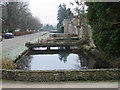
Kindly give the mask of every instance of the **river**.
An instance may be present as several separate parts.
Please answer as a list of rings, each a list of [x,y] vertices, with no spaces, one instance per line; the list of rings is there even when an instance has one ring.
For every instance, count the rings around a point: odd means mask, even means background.
[[[108,68],[107,63],[102,61],[99,61],[98,59],[90,57],[84,56],[86,55],[82,53],[84,52],[79,52],[78,50],[75,54],[75,51],[74,53],[69,51],[64,51],[64,50],[60,52],[51,53],[53,54],[49,53],[44,53],[29,55],[31,54],[22,57],[18,60],[16,62],[17,66],[18,64],[18,69],[27,70],[77,70],[86,69],[101,68]]]

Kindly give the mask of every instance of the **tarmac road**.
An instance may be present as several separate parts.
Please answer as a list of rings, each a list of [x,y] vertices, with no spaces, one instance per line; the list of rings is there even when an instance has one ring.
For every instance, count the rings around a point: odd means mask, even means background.
[[[47,32],[37,32],[39,33],[27,34],[29,35],[18,36],[14,38],[9,39],[5,39],[1,42],[0,43],[0,47],[2,47],[2,52],[3,52],[11,48],[16,47],[16,46],[22,44],[20,43],[24,43],[25,45],[26,42],[34,40],[34,39],[39,37],[45,33]]]
[[[33,42],[38,40],[36,39],[43,39],[47,37],[48,37],[49,33],[46,31],[41,31],[43,32],[39,32],[31,34],[21,36],[17,36],[13,38],[9,39],[5,39],[1,42],[0,43],[0,59],[5,58],[6,58],[6,57],[11,59],[13,60],[17,59],[15,58],[17,57],[28,48],[26,46],[25,48],[25,43],[28,42]]]

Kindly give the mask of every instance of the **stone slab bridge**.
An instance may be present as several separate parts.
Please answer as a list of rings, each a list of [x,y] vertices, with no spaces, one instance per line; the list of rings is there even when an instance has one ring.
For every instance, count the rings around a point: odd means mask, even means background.
[[[52,34],[49,34],[49,37],[43,40],[39,40],[36,42],[34,43],[28,42],[24,45],[30,50],[28,51],[39,51],[37,52],[44,51],[60,51],[63,50],[61,51],[70,50],[77,50],[75,49],[79,50],[81,46],[87,43],[85,40],[80,40],[77,35],[71,34],[64,34],[56,33],[58,34],[54,33],[50,33]],[[43,50],[43,49],[40,48],[47,48]],[[57,49],[54,48],[57,47]]]
[[[69,47],[77,47],[75,43],[31,43],[29,42],[24,45],[30,50],[37,50],[35,48],[41,48],[42,46],[42,48],[46,47],[47,49],[45,50],[52,50],[51,47],[58,47],[58,49],[72,49]],[[39,50],[41,49],[37,49]]]
[[[41,49],[38,49],[38,48],[41,48],[41,47],[43,48],[46,47],[47,49],[45,50],[52,51],[51,47],[58,47],[58,50],[64,49],[64,50],[80,49],[80,46],[81,46],[87,43],[87,42],[81,40],[81,41],[78,41],[79,42],[65,41],[65,42],[46,42],[45,43],[43,42],[41,43],[41,42],[37,42],[37,43],[31,43],[31,42],[28,42],[25,45],[28,49],[33,51],[33,50],[39,50],[40,51]],[[36,48],[37,48],[37,49]],[[54,49],[53,49],[54,50]]]
[[[81,40],[82,41],[74,42],[70,41],[66,42],[41,42],[43,43],[39,42],[34,43],[28,42],[24,45],[31,51],[54,51],[67,50],[77,50],[82,49],[79,47],[83,45],[87,43],[86,42]],[[39,49],[41,48],[45,48],[46,46],[46,49],[44,50]],[[57,47],[57,49],[51,49],[54,48]]]

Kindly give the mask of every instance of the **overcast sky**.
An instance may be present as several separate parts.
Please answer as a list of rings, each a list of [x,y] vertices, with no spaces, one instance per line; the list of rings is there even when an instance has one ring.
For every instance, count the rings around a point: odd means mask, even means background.
[[[74,0],[29,0],[30,5],[29,6],[31,10],[31,11],[33,14],[34,15],[38,17],[41,21],[43,24],[49,24],[56,25],[58,21],[57,20],[57,16],[58,6],[61,4],[65,3],[67,6],[68,7],[70,7],[70,2],[74,2]]]

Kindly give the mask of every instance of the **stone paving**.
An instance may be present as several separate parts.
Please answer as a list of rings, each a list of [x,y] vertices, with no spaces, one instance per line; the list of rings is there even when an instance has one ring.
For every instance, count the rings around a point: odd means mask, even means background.
[[[79,83],[78,81],[76,82],[70,81],[72,82],[28,82],[14,81],[6,81],[4,80],[2,84],[2,88],[118,88],[118,82],[116,81],[106,81],[102,82],[104,81],[100,82],[89,82],[91,81],[87,82],[81,81]]]

